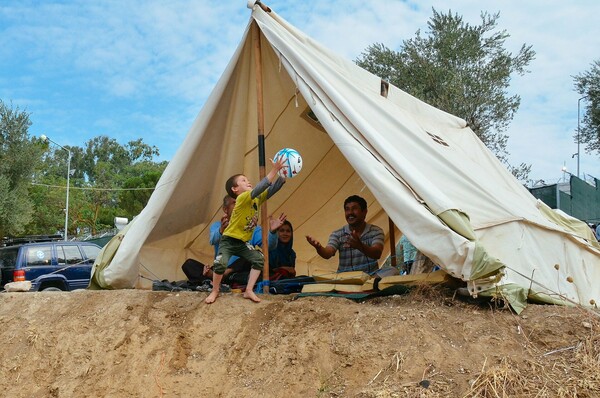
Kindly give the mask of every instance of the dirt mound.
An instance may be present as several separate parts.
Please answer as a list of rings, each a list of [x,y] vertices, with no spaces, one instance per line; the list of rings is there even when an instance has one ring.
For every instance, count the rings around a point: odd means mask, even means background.
[[[213,306],[202,303],[207,293],[175,293],[134,290],[86,291],[68,293],[0,293],[1,348],[0,389],[5,396],[22,397],[110,396],[115,397],[209,396],[230,397],[321,397],[574,396],[587,397],[600,396],[600,342],[598,315],[577,308],[531,305],[519,316],[505,309],[464,301],[442,291],[381,298],[359,303],[344,298],[316,297],[266,296],[259,305],[243,299],[239,294],[223,294]]]

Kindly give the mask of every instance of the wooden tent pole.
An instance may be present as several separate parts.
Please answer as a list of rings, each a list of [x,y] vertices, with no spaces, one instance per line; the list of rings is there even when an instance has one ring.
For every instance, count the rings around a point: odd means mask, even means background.
[[[389,231],[390,253],[391,265],[394,267],[398,266],[397,265],[396,249],[395,238],[395,225],[392,219],[388,217],[389,225]]]
[[[264,126],[263,82],[262,75],[262,58],[260,36],[260,30],[256,21],[252,21],[252,28],[254,51],[255,68],[257,103],[258,144],[258,149],[259,175],[261,180],[266,177],[265,164],[265,149]],[[267,203],[266,200],[261,206],[262,245],[264,257],[263,282],[263,293],[267,294],[269,291],[268,280],[269,282],[269,261],[268,238],[269,229]]]

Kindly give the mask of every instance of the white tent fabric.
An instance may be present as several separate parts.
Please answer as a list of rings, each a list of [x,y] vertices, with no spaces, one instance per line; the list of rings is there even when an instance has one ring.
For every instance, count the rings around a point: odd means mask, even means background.
[[[528,191],[509,173],[461,119],[434,108],[390,85],[387,97],[381,95],[382,80],[313,41],[274,13],[266,13],[256,5],[243,39],[173,160],[164,172],[148,204],[126,234],[110,265],[101,271],[107,288],[148,287],[148,279],[181,279],[180,265],[190,256],[208,264],[214,253],[208,242],[209,224],[220,219],[225,180],[231,175],[244,172],[252,182],[258,182],[257,102],[252,23],[259,24],[264,85],[265,141],[267,157],[286,146],[300,151],[304,161],[303,171],[267,202],[269,214],[286,213],[293,225],[299,272],[312,273],[322,270],[336,270],[337,258],[323,261],[303,238],[310,234],[325,244],[330,232],[344,224],[343,200],[354,193],[363,196],[369,204],[368,222],[381,226],[389,238],[388,216],[416,247],[449,273],[468,282],[471,293],[505,293],[513,306],[520,307],[529,294],[547,302],[560,297],[585,305],[600,300],[600,249],[581,235],[548,219]]]

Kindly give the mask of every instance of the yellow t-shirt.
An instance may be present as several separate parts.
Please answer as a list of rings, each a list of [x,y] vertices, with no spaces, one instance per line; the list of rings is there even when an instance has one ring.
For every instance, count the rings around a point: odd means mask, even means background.
[[[259,221],[258,219],[259,211],[261,204],[267,199],[268,191],[264,191],[256,198],[252,199],[250,190],[242,193],[237,197],[235,206],[232,213],[228,227],[224,231],[223,235],[238,239],[245,242],[249,241],[251,239],[253,232]]]

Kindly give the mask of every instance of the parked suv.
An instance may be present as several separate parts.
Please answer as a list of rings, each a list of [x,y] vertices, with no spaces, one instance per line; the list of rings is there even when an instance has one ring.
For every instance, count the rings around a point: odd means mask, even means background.
[[[4,242],[5,247],[0,247],[0,266],[1,270],[0,285],[2,289],[7,282],[28,280],[32,282],[32,291],[68,291],[86,288],[89,284],[91,273],[91,268],[101,248],[97,245],[92,243],[79,241],[59,241],[60,235],[41,237],[9,239]]]

